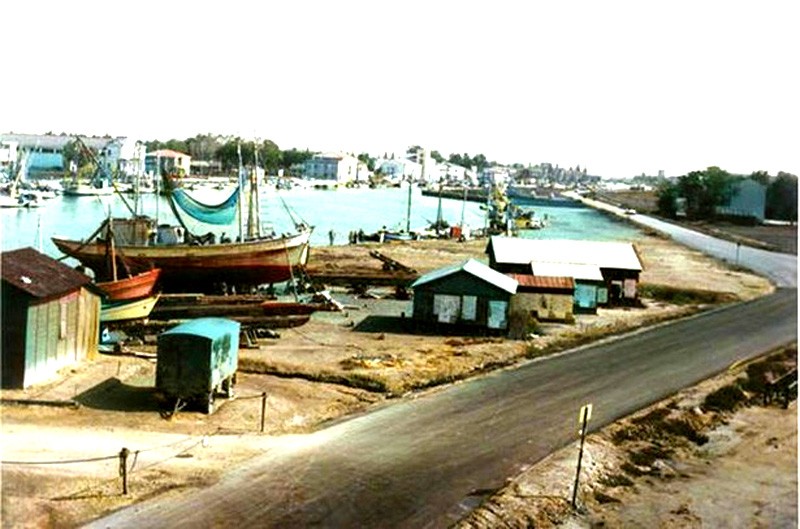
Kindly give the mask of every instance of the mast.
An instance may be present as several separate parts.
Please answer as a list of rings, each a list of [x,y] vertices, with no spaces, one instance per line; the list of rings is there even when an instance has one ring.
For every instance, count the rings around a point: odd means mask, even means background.
[[[411,210],[412,188],[412,178],[413,177],[409,176],[408,187],[407,207],[406,224],[406,232],[410,234],[410,218]]]
[[[237,181],[238,183],[237,187],[239,196],[237,202],[238,214],[239,240],[244,243],[243,228],[242,196],[242,186],[244,185],[242,161],[241,144],[237,143],[237,150],[239,162],[238,175]]]

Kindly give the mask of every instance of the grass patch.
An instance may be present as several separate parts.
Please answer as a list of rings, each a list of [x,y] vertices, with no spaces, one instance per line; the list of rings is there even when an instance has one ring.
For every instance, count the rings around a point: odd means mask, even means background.
[[[653,284],[639,284],[639,295],[642,297],[676,305],[707,304],[720,304],[733,302],[738,300],[737,296],[731,293],[710,291],[695,289],[679,288],[667,285]]]

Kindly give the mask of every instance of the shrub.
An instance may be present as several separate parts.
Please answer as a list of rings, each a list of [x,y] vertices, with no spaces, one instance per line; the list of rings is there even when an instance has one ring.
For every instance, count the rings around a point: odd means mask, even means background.
[[[725,412],[734,410],[746,401],[747,397],[740,387],[736,384],[732,384],[720,388],[706,396],[703,403],[703,409],[710,411]]]

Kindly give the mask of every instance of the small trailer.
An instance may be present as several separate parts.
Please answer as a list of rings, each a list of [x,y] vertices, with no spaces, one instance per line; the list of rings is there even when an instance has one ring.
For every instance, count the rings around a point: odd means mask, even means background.
[[[156,389],[177,406],[178,402],[199,404],[202,410],[209,414],[213,412],[215,398],[218,393],[222,393],[228,398],[232,398],[238,364],[240,322],[222,318],[209,317],[191,320],[176,326],[160,334],[158,338],[156,380]]]

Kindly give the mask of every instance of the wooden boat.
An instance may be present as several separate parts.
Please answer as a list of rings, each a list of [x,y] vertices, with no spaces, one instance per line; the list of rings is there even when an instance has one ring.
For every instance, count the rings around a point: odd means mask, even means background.
[[[165,292],[184,292],[213,291],[217,285],[256,285],[282,282],[290,279],[308,264],[310,228],[296,234],[261,238],[239,242],[200,244],[165,236],[160,240],[156,237],[153,244],[147,244],[150,233],[159,233],[154,219],[139,217],[134,219],[114,219],[114,229],[117,236],[117,250],[123,254],[128,265],[134,273],[157,268],[161,270],[160,283]],[[52,237],[52,241],[60,251],[76,259],[94,272],[96,278],[109,278],[106,237],[102,235],[87,242]],[[107,221],[101,228],[101,232],[108,226]]]
[[[295,222],[296,233],[282,235],[261,233],[260,221],[255,213],[260,210],[258,203],[257,180],[254,173],[250,180],[250,200],[248,206],[247,233],[242,233],[237,241],[223,240],[218,241],[212,231],[203,236],[191,233],[182,217],[187,214],[196,221],[213,224],[229,224],[237,211],[242,209],[240,202],[241,189],[245,184],[242,179],[233,194],[222,203],[212,206],[200,203],[165,179],[169,192],[167,196],[169,204],[180,226],[162,225],[155,219],[137,214],[128,206],[133,217],[108,219],[88,238],[82,241],[53,237],[52,241],[59,250],[91,269],[99,281],[114,279],[107,260],[109,241],[115,241],[116,251],[122,255],[133,274],[156,268],[162,269],[159,280],[164,292],[215,292],[226,291],[233,286],[240,293],[258,285],[277,283],[293,279],[307,264],[309,253],[309,241],[312,229],[301,222]]]
[[[152,295],[161,273],[161,269],[155,267],[154,269],[139,273],[132,276],[120,279],[95,283],[106,293],[109,300],[115,301],[136,299]]]
[[[143,319],[148,318],[160,298],[160,293],[155,295],[135,300],[127,300],[101,304],[100,322],[113,322]]]

